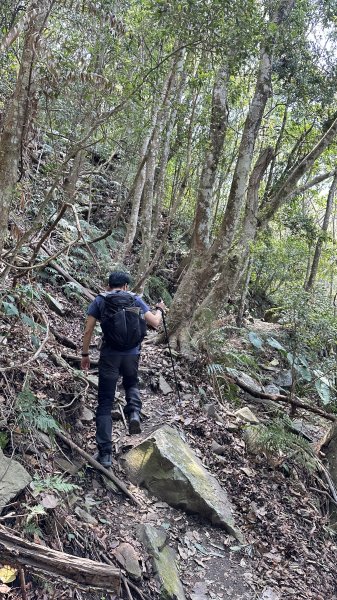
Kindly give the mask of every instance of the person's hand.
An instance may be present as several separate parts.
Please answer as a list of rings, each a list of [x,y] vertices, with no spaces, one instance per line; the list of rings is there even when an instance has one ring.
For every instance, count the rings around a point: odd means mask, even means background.
[[[156,304],[156,308],[157,308],[163,311],[164,313],[167,309],[167,308],[164,302],[162,300]]]
[[[84,356],[86,357],[82,357],[81,362],[81,369],[85,371],[88,371],[90,368],[90,360],[89,356]]]

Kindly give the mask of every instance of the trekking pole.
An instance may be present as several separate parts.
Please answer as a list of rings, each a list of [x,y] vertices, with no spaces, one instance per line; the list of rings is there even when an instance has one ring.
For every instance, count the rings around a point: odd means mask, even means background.
[[[177,392],[178,402],[180,405],[181,403],[181,399],[177,379],[175,368],[174,361],[170,344],[167,330],[166,321],[163,309],[162,311],[162,318],[165,335],[166,336],[166,340],[169,351],[172,367]]]

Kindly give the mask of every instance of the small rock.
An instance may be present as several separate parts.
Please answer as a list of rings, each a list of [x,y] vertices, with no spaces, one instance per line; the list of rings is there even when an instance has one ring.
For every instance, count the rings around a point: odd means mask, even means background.
[[[50,309],[57,314],[62,317],[66,316],[65,315],[65,312],[63,307],[60,302],[53,297],[53,296],[46,292],[44,292],[44,296],[47,304]]]
[[[79,507],[76,507],[74,511],[76,514],[82,521],[94,526],[98,525],[98,523],[97,519]]]
[[[281,597],[279,592],[276,590],[268,586],[269,587],[264,588],[264,589],[261,596],[260,595],[259,600],[280,600]]]
[[[222,446],[215,441],[213,440],[211,444],[211,449],[214,453],[218,455],[222,455],[225,453],[226,449],[224,446]]]
[[[239,430],[239,428],[236,424],[232,423],[228,423],[226,426],[226,430],[229,432],[235,432]]]
[[[19,462],[5,456],[0,447],[0,483],[1,481],[0,490],[0,514],[6,505],[6,504],[16,497],[31,481],[31,476]]]
[[[126,570],[130,577],[136,581],[140,581],[142,575],[137,554],[133,546],[127,543],[121,543],[114,552],[116,559],[122,568]]]
[[[56,456],[54,460],[57,466],[64,471],[72,475],[76,475],[78,472],[82,467],[85,461],[83,460],[78,461],[73,463],[61,457]]]
[[[37,432],[36,430],[36,435],[38,438],[48,450],[52,448],[52,443],[51,439],[47,434],[43,432],[38,430]]]
[[[266,386],[264,386],[264,390],[266,393],[273,394],[277,395],[281,393],[280,390],[280,388],[274,384],[269,384]]]
[[[254,414],[249,407],[242,407],[244,408],[238,410],[234,413],[236,417],[240,418],[240,420],[245,421],[243,422],[254,424],[258,424],[259,420]]]
[[[80,417],[80,420],[85,422],[89,422],[93,421],[94,417],[94,413],[88,408],[85,405],[82,410],[82,413]]]
[[[290,388],[292,385],[292,375],[290,370],[285,370],[280,373],[275,383],[279,386],[281,387]]]
[[[160,375],[159,380],[159,390],[163,393],[161,394],[166,395],[173,392],[173,390],[167,382],[162,375]]]
[[[252,426],[245,428],[244,435],[243,435],[247,451],[248,452],[255,455],[260,454],[261,450],[260,436],[261,426]]]
[[[213,418],[217,417],[217,413],[216,408],[214,403],[208,403],[203,406],[203,410],[209,417]]]

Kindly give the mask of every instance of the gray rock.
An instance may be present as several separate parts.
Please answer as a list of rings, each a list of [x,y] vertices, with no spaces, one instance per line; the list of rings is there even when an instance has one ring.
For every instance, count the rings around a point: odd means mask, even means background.
[[[99,524],[96,518],[94,517],[89,513],[79,507],[75,507],[74,511],[81,521],[95,526]]]
[[[63,307],[58,300],[56,300],[53,296],[46,292],[44,292],[44,296],[47,304],[51,310],[60,316],[63,317],[65,316],[65,312]]]
[[[258,424],[259,420],[251,410],[249,407],[244,407],[234,412],[234,414],[237,418],[246,423]]]
[[[91,410],[84,406],[82,410],[82,413],[80,417],[80,420],[85,422],[89,422],[93,421],[94,418],[94,414]]]
[[[280,387],[289,388],[292,386],[292,375],[290,370],[285,370],[280,373],[275,383]]]
[[[157,430],[126,454],[123,461],[131,481],[136,484],[143,485],[160,499],[175,507],[181,508],[191,513],[197,513],[208,519],[214,524],[223,527],[241,541],[242,536],[239,530],[235,527],[230,503],[225,491],[214,477],[208,473],[200,461],[189,446],[184,442],[176,430],[166,425]]]
[[[246,386],[251,389],[252,392],[254,392],[258,393],[262,391],[262,389],[261,385],[257,383],[254,379],[242,371],[240,371],[236,369],[227,367],[226,369],[229,374],[238,380],[242,385]]]
[[[5,457],[1,449],[0,450],[0,513],[2,512],[6,505],[20,493],[31,481],[31,477],[29,474],[21,464],[15,460]]]
[[[208,416],[212,418],[216,418],[217,417],[217,413],[216,408],[214,403],[208,403],[204,405],[203,406],[203,410],[207,415]]]
[[[226,449],[225,447],[219,444],[215,441],[213,440],[211,444],[211,451],[218,455],[222,455],[225,453]]]
[[[166,544],[166,533],[164,529],[160,528],[155,528],[148,524],[139,526],[139,537],[152,558],[154,569],[161,585],[160,598],[164,600],[185,600],[185,595],[178,573],[176,563],[176,552]]]
[[[266,393],[273,394],[277,395],[281,393],[280,389],[277,385],[273,384],[269,384],[266,386],[264,386],[264,390]]]
[[[173,390],[167,382],[162,375],[160,375],[159,380],[159,390],[163,393],[161,394],[166,395],[173,392]]]
[[[136,581],[141,581],[142,573],[140,568],[139,563],[138,557],[134,548],[130,544],[126,543],[121,543],[114,552],[115,557],[120,566],[126,570],[130,577]]]

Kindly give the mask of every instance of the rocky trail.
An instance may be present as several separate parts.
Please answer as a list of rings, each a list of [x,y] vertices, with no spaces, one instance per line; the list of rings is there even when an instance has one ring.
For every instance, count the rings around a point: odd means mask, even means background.
[[[244,391],[231,398],[234,384],[229,381],[228,394],[218,391],[216,379],[207,374],[205,365],[175,357],[182,402],[178,404],[167,346],[153,344],[156,333],[150,333],[143,347],[140,371],[141,392],[143,401],[142,434],[130,437],[122,417],[123,389],[118,388],[114,413],[113,443],[114,447],[113,472],[127,487],[137,501],[137,505],[59,438],[42,432],[35,426],[29,432],[13,409],[13,388],[18,395],[27,382],[34,396],[45,403],[46,413],[59,421],[67,436],[90,455],[95,454],[94,415],[96,398],[98,350],[92,348],[92,371],[88,377],[80,371],[77,350],[81,339],[82,319],[73,303],[60,296],[52,309],[37,303],[48,325],[47,339],[36,358],[23,370],[19,369],[18,353],[30,337],[29,324],[16,323],[5,323],[2,332],[6,337],[3,377],[5,381],[2,398],[2,429],[12,434],[1,461],[18,461],[33,478],[31,482],[21,480],[21,496],[0,502],[3,508],[0,525],[40,546],[121,569],[123,598],[171,598],[175,600],[223,600],[335,599],[336,595],[336,542],[329,525],[324,488],[319,486],[316,475],[281,453],[252,451],[247,434],[254,423],[267,423],[274,403],[258,402]],[[116,598],[116,593],[79,585],[27,568],[25,582],[15,576],[13,584],[5,578],[0,590],[4,598],[34,600],[66,598],[91,599]],[[200,489],[193,490],[178,466],[167,468],[168,454],[157,455],[152,444],[159,432],[169,436],[179,435],[171,445],[179,448],[174,458],[183,460],[188,454],[189,468],[200,481],[208,474],[215,478],[219,503],[224,489],[233,508],[234,528],[211,525],[217,509],[209,511],[200,501]],[[130,455],[139,456],[141,451],[149,466],[140,487],[130,474]],[[161,466],[168,480],[151,492]],[[21,396],[21,412],[29,411],[29,399]],[[298,412],[296,417],[309,425],[308,414]],[[267,380],[275,379],[274,371],[266,371]],[[231,345],[241,343],[237,337]],[[173,507],[174,502],[185,508]]]

